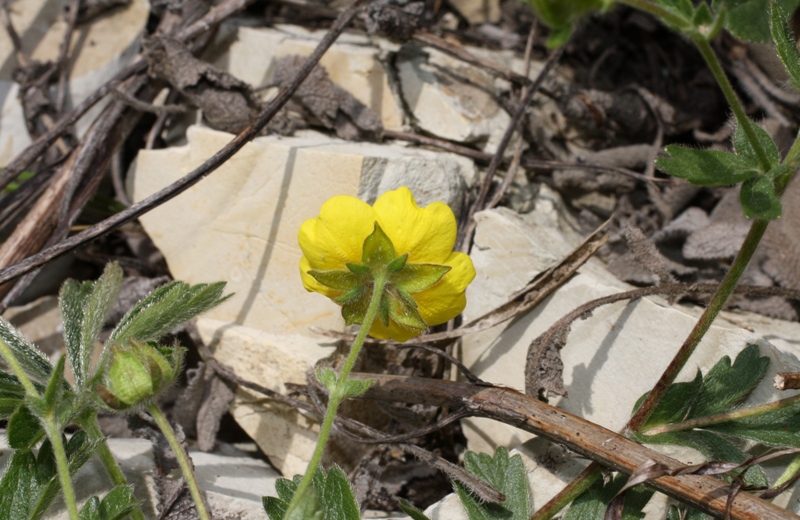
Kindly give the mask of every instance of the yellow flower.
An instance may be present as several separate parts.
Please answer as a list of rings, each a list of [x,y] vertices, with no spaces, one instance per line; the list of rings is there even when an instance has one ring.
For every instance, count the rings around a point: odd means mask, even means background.
[[[361,323],[348,308],[350,302],[363,301],[365,292],[360,290],[372,281],[364,252],[366,237],[379,241],[385,236],[392,242],[385,247],[395,248],[387,258],[398,257],[380,268],[391,271],[386,291],[389,296],[388,310],[402,307],[402,311],[416,315],[428,326],[441,324],[458,315],[466,305],[465,290],[476,274],[469,255],[453,251],[457,232],[455,216],[446,204],[439,201],[420,209],[408,187],[402,187],[378,197],[373,207],[352,196],[335,196],[323,204],[319,217],[307,220],[300,228],[298,240],[303,254],[300,263],[301,278],[306,289],[320,293],[343,305],[343,314],[348,323]],[[405,320],[399,315],[386,311],[383,318],[375,320],[369,332],[375,338],[405,341],[423,332],[424,328],[414,325],[413,316]]]

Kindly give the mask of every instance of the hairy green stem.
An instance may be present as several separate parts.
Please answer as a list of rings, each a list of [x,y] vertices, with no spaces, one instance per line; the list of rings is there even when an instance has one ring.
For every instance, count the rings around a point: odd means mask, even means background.
[[[789,464],[783,473],[776,481],[773,485],[774,488],[778,488],[790,481],[797,478],[797,475],[800,470],[800,455],[796,455]]]
[[[530,520],[549,520],[559,513],[563,509],[592,486],[602,473],[600,464],[592,462],[562,490],[542,507],[537,510],[530,518]]]
[[[69,464],[61,432],[57,425],[54,412],[52,412],[43,418],[44,426],[47,436],[51,443],[56,463],[57,471],[68,513],[70,520],[79,520],[79,513],[74,490],[69,470]]]
[[[97,417],[96,413],[92,413],[86,420],[81,421],[79,425],[87,434],[92,440],[103,439],[99,445],[96,452],[100,459],[111,481],[114,486],[128,485],[127,479],[118,465],[116,460],[111,452],[97,421]],[[132,520],[146,520],[144,515],[138,503],[135,508],[129,514]]]
[[[642,430],[639,432],[645,436],[653,436],[665,433],[689,430],[723,423],[747,417],[754,416],[770,412],[791,406],[800,402],[800,395],[760,405],[736,410],[729,412],[706,416],[680,422]]]
[[[361,327],[355,339],[338,379],[334,390],[330,393],[327,410],[321,426],[318,441],[316,447],[303,478],[298,486],[292,499],[284,515],[284,519],[289,519],[291,513],[297,506],[302,498],[303,493],[307,490],[319,465],[339,406],[344,399],[345,386],[349,375],[356,361],[365,340],[378,314],[383,293],[387,278],[387,273],[375,273],[373,292]]]
[[[211,516],[209,512],[193,472],[192,465],[186,453],[177,438],[176,434],[161,410],[155,402],[147,406],[148,413],[149,412],[166,438],[176,456],[178,462],[196,507],[199,516],[201,520],[211,520]]]
[[[764,172],[770,171],[771,165],[767,153],[759,140],[755,131],[753,121],[747,117],[745,110],[708,40],[706,36],[693,29],[689,29],[683,33],[692,40],[702,55],[732,110],[738,123],[745,133],[758,158],[760,164]],[[619,0],[620,3],[625,4],[648,13],[671,25],[679,27],[686,26],[687,21],[671,11],[648,0]]]
[[[37,397],[40,395],[20,364],[10,347],[0,338],[0,353],[13,372],[24,388],[27,394]]]

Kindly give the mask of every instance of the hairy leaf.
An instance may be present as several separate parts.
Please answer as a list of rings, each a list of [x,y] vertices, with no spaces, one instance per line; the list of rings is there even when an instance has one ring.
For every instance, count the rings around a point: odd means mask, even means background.
[[[423,512],[416,508],[409,502],[402,498],[398,498],[398,504],[401,510],[409,516],[413,520],[430,520]]]
[[[132,340],[143,342],[157,339],[187,321],[225,301],[231,295],[223,297],[222,292],[225,286],[225,281],[211,284],[199,284],[191,286],[185,283],[176,281],[159,288],[132,308],[122,319],[109,338],[107,344],[124,344]]]
[[[45,433],[41,423],[38,417],[32,413],[28,407],[23,405],[19,407],[9,420],[7,431],[9,446],[15,449],[29,449],[35,446],[44,437]]]
[[[9,418],[16,410],[20,405],[25,395],[25,391],[21,384],[16,377],[10,374],[0,371],[0,418]],[[41,391],[41,385],[36,385]]]
[[[742,39],[754,42],[768,42],[771,38],[769,16],[771,0],[714,0],[712,6],[716,11],[724,5],[728,11],[728,17],[726,26],[733,34]],[[776,0],[785,12],[793,12],[800,4],[799,0]]]
[[[136,501],[133,495],[133,489],[129,486],[117,486],[108,493],[101,501],[95,496],[91,497],[83,507],[80,512],[80,520],[121,520],[127,516],[136,506]]]
[[[771,34],[779,56],[785,68],[789,75],[792,84],[796,89],[800,90],[800,53],[797,48],[796,40],[789,23],[786,13],[781,7],[780,3],[773,3],[771,7],[770,26]]]
[[[508,451],[503,447],[499,447],[494,455],[466,452],[464,464],[468,472],[483,480],[505,495],[506,499],[502,505],[484,502],[468,490],[464,485],[457,481],[453,481],[453,486],[466,510],[470,520],[527,520],[530,514],[530,499],[525,468],[520,455],[509,457]]]
[[[22,336],[23,335],[5,319],[0,316],[0,341],[4,341],[26,374],[32,379],[39,382],[45,382],[49,380],[53,367],[46,355],[35,346]]]
[[[723,434],[750,439],[770,446],[789,447],[800,447],[800,403],[769,412],[742,418],[730,422],[707,426],[706,429]]]
[[[737,124],[734,132],[733,141],[735,151],[737,155],[749,161],[752,168],[766,174],[756,152],[741,125]],[[751,121],[751,125],[756,135],[756,137],[767,154],[767,158],[770,164],[770,169],[779,165],[780,161],[780,154],[778,149],[768,132],[755,123]],[[764,14],[766,17],[766,10]]]
[[[678,145],[671,145],[664,148],[668,155],[660,157],[656,160],[656,166],[667,174],[677,177],[686,179],[693,184],[703,186],[719,186],[736,184],[758,175],[758,171],[747,157],[719,150],[705,150],[690,148]]]
[[[706,374],[692,413],[696,417],[700,417],[720,413],[739,402],[752,392],[767,372],[770,362],[769,358],[760,356],[758,345],[750,345],[737,356],[733,366],[729,357],[725,356]]]
[[[310,486],[298,506],[287,520],[360,520],[360,510],[349,482],[346,475],[338,466],[334,466],[328,473],[321,467],[317,469]],[[266,512],[271,520],[284,520],[286,511],[302,478],[299,474],[293,480],[283,479],[276,480],[276,487],[279,497],[262,497],[262,503]]]
[[[759,176],[747,180],[742,185],[740,195],[740,200],[745,214],[748,218],[755,217],[772,220],[779,218],[783,211],[781,202],[775,191],[773,180],[767,176]]]
[[[623,475],[616,475],[608,484],[604,484],[603,480],[599,479],[582,495],[573,502],[562,520],[602,520],[609,504],[626,483],[627,477]],[[641,485],[627,490],[622,515],[622,520],[638,520],[644,517],[642,510],[655,492]]]
[[[85,305],[81,327],[81,337],[79,355],[76,360],[80,363],[81,379],[76,372],[76,378],[79,388],[88,377],[89,366],[96,342],[113,304],[119,293],[123,276],[123,270],[115,263],[109,263],[106,267],[102,276],[94,283],[92,292]]]

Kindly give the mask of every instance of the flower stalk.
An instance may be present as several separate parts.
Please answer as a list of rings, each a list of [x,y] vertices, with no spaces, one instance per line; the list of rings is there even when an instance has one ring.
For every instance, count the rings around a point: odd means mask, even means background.
[[[147,410],[156,422],[159,428],[165,436],[169,444],[175,455],[196,507],[199,516],[201,520],[211,520],[211,517],[195,477],[191,462],[178,439],[172,427],[157,404],[152,402],[147,406]]]
[[[329,396],[328,406],[320,429],[320,433],[316,447],[303,478],[297,488],[284,516],[287,520],[291,518],[291,513],[297,506],[308,488],[319,465],[339,406],[346,396],[345,389],[349,375],[357,359],[366,338],[373,324],[378,316],[385,285],[389,274],[378,270],[374,275],[374,285],[372,295],[361,327],[356,337],[333,390]]]

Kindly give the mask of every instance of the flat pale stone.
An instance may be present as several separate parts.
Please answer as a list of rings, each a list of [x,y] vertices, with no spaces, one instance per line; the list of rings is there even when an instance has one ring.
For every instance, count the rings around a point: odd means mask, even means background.
[[[309,56],[327,31],[311,31],[297,26],[279,25],[268,28],[258,28],[225,24],[216,39],[207,57],[215,65],[225,70],[234,76],[256,87],[269,84],[273,81],[275,59],[288,55]],[[376,113],[380,118],[385,128],[393,130],[402,130],[405,124],[403,111],[389,83],[389,78],[381,59],[381,51],[367,38],[360,35],[344,33],[323,56],[320,62],[334,83],[346,90]]]
[[[385,191],[407,184],[422,206],[440,199],[452,205],[458,215],[465,187],[464,174],[473,166],[449,155],[391,145],[347,142],[308,132],[299,138],[263,137],[253,140],[219,169],[181,195],[140,218],[143,225],[163,254],[175,278],[191,283],[225,280],[233,297],[198,320],[199,332],[221,361],[232,367],[241,376],[282,393],[286,382],[305,383],[305,371],[333,352],[329,339],[310,333],[309,326],[344,330],[339,306],[318,294],[305,291],[299,277],[300,250],[296,240],[299,227],[306,220],[317,216],[323,203],[334,194],[357,195],[370,202]],[[302,473],[317,436],[308,430],[309,424],[295,413],[264,405],[264,398],[240,392],[231,413],[254,440],[286,474]],[[191,171],[230,140],[232,135],[197,126],[189,128],[187,146],[140,152],[129,178],[132,197],[138,201]]]
[[[255,328],[274,334],[298,334],[311,337],[308,326],[342,329],[338,306],[323,297],[305,291],[300,283],[298,266],[301,255],[296,234],[303,221],[318,216],[319,209],[327,199],[336,194],[363,195],[369,202],[377,192],[408,184],[422,206],[439,199],[454,205],[460,202],[463,182],[459,182],[460,162],[450,161],[447,155],[396,146],[346,142],[313,133],[297,138],[264,137],[255,139],[218,170],[183,194],[143,216],[141,220],[148,233],[164,254],[174,277],[190,283],[228,281],[227,291],[236,294],[205,317]],[[190,127],[186,146],[160,150],[142,150],[132,171],[130,185],[133,199],[138,201],[182,177],[227,143],[232,135],[200,127]],[[422,171],[420,160],[427,164],[427,174],[405,179],[401,170]]]
[[[599,307],[588,319],[574,322],[566,346],[561,352],[567,397],[551,396],[551,404],[617,432],[624,426],[637,399],[652,387],[694,325],[702,309],[687,305],[669,305],[664,299],[655,297]],[[550,202],[543,204],[538,199],[534,213],[521,216],[502,208],[478,214],[474,248],[472,254],[478,275],[467,291],[466,321],[482,315],[522,288],[531,278],[554,263],[580,243],[580,238],[561,215],[557,195],[544,189],[539,196]],[[504,325],[464,338],[462,356],[467,366],[483,379],[524,391],[524,371],[528,346],[553,323],[585,302],[633,288],[615,279],[600,262],[592,259],[572,278],[533,310]],[[756,344],[771,361],[768,373],[743,405],[753,405],[788,397],[793,393],[775,391],[771,380],[777,372],[795,370],[797,365],[799,324],[739,313],[725,313],[710,329],[677,380],[692,380],[699,367],[705,374],[724,354],[733,358],[748,345]],[[545,443],[536,447],[537,439],[534,435],[506,425],[484,419],[470,419],[463,422],[469,450],[492,453],[497,446],[520,447],[527,466],[541,474],[531,481],[535,504],[542,505],[567,482],[575,468],[557,465],[546,470],[548,477],[542,482],[541,460]],[[704,459],[694,450],[657,446],[659,450],[688,463],[698,463]],[[441,503],[443,518],[454,519],[457,510],[449,501]],[[649,507],[648,519],[663,518],[664,509],[653,502]],[[765,469],[773,479],[781,472],[776,464]],[[788,503],[797,497],[781,497]]]
[[[454,0],[449,3],[455,9],[471,24],[496,23],[500,21],[502,14],[499,0]]]
[[[21,332],[23,336],[50,356],[64,352],[63,323],[58,304],[58,298],[54,296],[46,296],[22,306],[10,307],[3,313],[3,317]]]
[[[139,47],[139,36],[147,21],[149,14],[149,2],[145,0],[134,0],[127,6],[115,10],[86,24],[77,26],[72,39],[72,52],[75,57],[71,65],[67,102],[68,107],[78,104],[103,83],[132,61]],[[43,62],[56,60],[67,26],[61,3],[45,0],[25,0],[12,4],[10,11],[12,21],[22,40],[24,49],[32,58]],[[30,143],[21,106],[18,101],[18,85],[12,81],[12,72],[18,65],[13,55],[13,47],[5,31],[0,31],[0,165],[6,164]],[[76,126],[79,136],[84,133],[92,121],[105,105],[102,101],[80,119]]]
[[[482,142],[486,151],[493,152],[510,122],[510,117],[485,89],[494,90],[493,79],[482,71],[434,50],[423,50],[414,46],[404,46],[398,54],[396,63],[403,99],[411,111],[419,128],[436,136],[458,142]],[[470,84],[447,75],[442,70],[451,70],[469,80]]]

